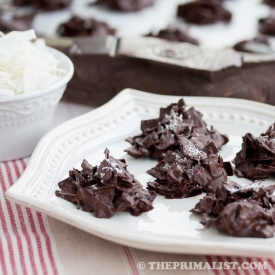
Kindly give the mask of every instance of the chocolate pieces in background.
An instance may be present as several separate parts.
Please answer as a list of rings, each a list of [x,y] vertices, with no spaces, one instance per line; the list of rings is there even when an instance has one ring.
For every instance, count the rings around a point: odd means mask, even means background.
[[[13,5],[18,6],[24,6],[31,5],[31,4],[33,0],[12,0]]]
[[[112,36],[102,38],[91,37],[85,38],[79,37],[72,40],[72,47],[62,49],[74,63],[75,73],[64,94],[63,100],[95,106],[99,106],[107,102],[125,88],[130,88],[158,94],[166,94],[182,96],[201,96],[224,97],[242,98],[275,105],[275,57],[270,55],[259,55],[236,52],[232,49],[214,50],[208,50],[187,43],[177,42],[171,42],[152,37],[124,38],[118,39]],[[212,64],[217,64],[213,68]]]
[[[213,24],[219,21],[230,22],[232,15],[229,11],[225,10],[222,4],[222,1],[218,0],[195,0],[197,1],[188,2],[184,4],[179,5],[177,11],[177,16],[185,20],[185,22],[190,23],[201,25]]]
[[[47,11],[57,10],[66,8],[71,4],[72,0],[14,0],[12,1],[15,6],[22,6],[33,5],[35,8]]]
[[[141,128],[142,134],[126,139],[133,146],[125,150],[128,154],[136,158],[145,157],[151,157],[157,159],[162,159],[162,154],[169,150],[174,151],[179,149],[181,144],[180,140],[182,136],[188,139],[200,149],[203,149],[209,142],[213,141],[218,149],[228,142],[228,137],[221,134],[211,126],[211,130],[206,129],[206,124],[202,119],[202,114],[193,108],[193,107],[187,110],[185,103],[182,98],[178,103],[171,104],[165,108],[160,108],[159,118],[141,121]]]
[[[13,6],[8,4],[0,4],[0,31],[4,32],[17,31],[25,31],[31,29],[32,29],[32,25],[34,17],[36,13],[33,9],[16,7]]]
[[[222,157],[217,154],[218,150],[213,142],[208,143],[203,150],[199,150],[193,143],[184,137],[180,135],[180,149],[173,152],[169,151],[163,154],[163,157],[155,167],[146,172],[157,179],[154,181],[148,182],[148,189],[156,191],[157,193],[165,196],[168,198],[185,198],[200,194],[202,191],[207,192],[216,192],[223,184],[227,179],[227,175],[233,175],[233,169],[230,163],[225,166]]]
[[[274,36],[275,36],[275,14],[272,14],[272,15],[266,18],[260,19],[259,22],[259,32],[260,32],[265,35]]]
[[[263,0],[263,3],[268,5],[272,7],[275,7],[275,0]]]
[[[49,0],[32,0],[32,4],[38,9],[49,11],[53,10],[57,10],[66,8],[70,6],[72,2],[72,0],[53,0],[55,1]]]
[[[243,177],[247,178],[251,180],[265,180],[270,176],[275,174],[275,123],[270,126],[266,133],[261,134],[259,137],[254,137],[252,134],[248,133],[243,137],[242,149],[237,153],[235,159],[232,161],[235,165],[235,172],[238,177]]]
[[[132,215],[137,216],[153,209],[152,204],[156,196],[156,193],[143,188],[141,184],[136,180],[132,174],[128,172],[125,160],[118,160],[111,156],[110,156],[108,148],[105,151],[105,159],[101,162],[99,166],[93,166],[86,160],[84,160],[81,166],[82,170],[73,169],[69,173],[69,177],[58,184],[61,191],[57,190],[55,195],[70,202],[78,204],[78,208],[82,208],[83,211],[94,213],[95,217],[100,218],[109,218],[113,216],[115,212],[130,211]]]
[[[109,35],[113,35],[116,33],[116,29],[111,28],[104,22],[102,22],[92,18],[87,18],[76,16],[74,16],[66,22],[62,23],[58,28],[56,33],[60,36],[69,37],[86,36],[99,37],[104,37]]]
[[[147,35],[145,36],[151,37],[155,37],[163,39],[170,41],[174,41],[192,43],[190,44],[198,45],[199,43],[197,39],[193,38],[189,35],[187,27],[182,25],[176,24],[178,25],[170,25],[165,29],[160,30],[157,32],[152,31]]]
[[[202,215],[201,223],[207,228],[213,225],[221,232],[232,236],[241,237],[254,237],[269,238],[274,236],[275,226],[275,207],[275,197],[273,193],[275,189],[275,185],[264,187],[257,183],[250,184],[243,187],[234,182],[228,182],[218,187],[215,193],[209,193],[201,199],[191,211],[191,212]]]
[[[155,1],[156,0],[98,0],[94,3],[91,4],[94,5],[105,5],[111,9],[114,10],[118,10],[124,12],[133,12],[141,10],[150,6],[154,5]]]

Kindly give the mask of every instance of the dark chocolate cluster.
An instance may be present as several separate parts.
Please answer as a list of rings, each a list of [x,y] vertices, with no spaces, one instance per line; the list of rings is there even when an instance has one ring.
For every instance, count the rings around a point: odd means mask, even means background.
[[[263,4],[264,3],[272,7],[275,7],[275,0],[263,0]]]
[[[182,4],[178,6],[177,15],[182,18],[188,23],[191,23],[201,25],[212,24],[218,21],[223,21],[228,22],[231,20],[232,14],[223,7],[222,1],[218,0],[196,0],[198,1],[187,2],[189,3]]]
[[[156,180],[152,182],[148,182],[148,190],[155,190],[156,192],[169,198],[185,198],[199,194],[203,191],[208,192],[215,192],[227,179],[227,175],[233,175],[233,169],[230,163],[224,163],[222,157],[217,154],[218,150],[213,142],[208,143],[203,150],[199,150],[196,145],[189,140],[182,136],[180,136],[180,150],[173,151],[168,151],[164,153],[162,158],[156,166],[148,171],[146,172],[156,178]]]
[[[115,29],[109,27],[106,23],[90,18],[83,18],[78,16],[74,16],[68,21],[64,23],[63,23],[59,26],[57,31],[58,35],[63,36],[69,37],[84,36],[103,37],[109,35],[113,35],[117,32],[116,31]]]
[[[110,9],[115,10],[117,10],[125,12],[129,12],[138,11],[153,5],[155,1],[156,0],[97,0],[96,5],[99,4],[107,5]]]
[[[235,159],[232,161],[235,165],[235,172],[238,177],[244,177],[253,180],[263,180],[267,179],[270,175],[275,174],[275,123],[270,126],[266,133],[260,135],[260,137],[254,137],[251,133],[247,133],[243,138],[242,149],[237,153]]]
[[[195,39],[190,36],[186,27],[177,25],[172,25],[170,26],[169,26],[165,29],[160,30],[158,33],[150,32],[147,36],[160,38],[163,39],[170,41],[174,41],[190,43],[195,45],[199,45],[198,40]]]
[[[209,193],[198,202],[191,212],[203,215],[201,222],[207,228],[213,225],[215,225],[218,230],[223,233],[238,237],[254,237],[269,238],[274,236],[275,224],[275,197],[272,195],[275,189],[275,185],[264,187],[257,183],[251,184],[243,187],[234,182],[228,182],[219,186],[215,193],[213,192]]]
[[[13,5],[18,6],[26,6],[31,4],[32,2],[32,0],[13,0],[12,3],[13,1]]]
[[[13,4],[16,6],[21,6],[32,5],[39,9],[44,10],[55,10],[62,9],[67,7],[71,4],[72,0],[13,0]]]
[[[141,121],[141,126],[142,134],[126,139],[133,146],[125,150],[128,154],[136,158],[138,158],[146,156],[158,159],[162,158],[163,153],[169,150],[172,151],[179,150],[180,146],[180,135],[188,139],[195,144],[199,149],[203,149],[209,142],[213,141],[218,149],[228,142],[228,137],[221,134],[211,126],[210,130],[206,129],[206,124],[202,119],[202,114],[193,108],[186,110],[185,102],[182,99],[177,103],[172,104],[165,108],[161,108],[159,118]]]
[[[273,36],[275,36],[275,15],[271,15],[271,16],[259,20],[259,31],[263,34]]]
[[[118,160],[109,155],[108,148],[105,151],[105,159],[101,162],[99,166],[93,166],[86,160],[83,161],[81,171],[74,169],[69,172],[69,177],[58,184],[61,191],[56,191],[56,196],[60,197],[70,202],[78,204],[78,208],[82,208],[83,211],[90,212],[94,212],[95,217],[100,218],[109,218],[113,216],[115,212],[120,212],[126,210],[130,211],[132,215],[137,216],[144,212],[152,210],[153,208],[152,204],[156,196],[156,193],[143,188],[141,184],[136,180],[132,174],[127,171],[127,166],[124,160]]]

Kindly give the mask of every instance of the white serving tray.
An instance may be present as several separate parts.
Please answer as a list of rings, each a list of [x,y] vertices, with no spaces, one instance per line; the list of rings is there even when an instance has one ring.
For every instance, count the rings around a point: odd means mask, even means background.
[[[146,174],[147,170],[156,164],[156,160],[144,159],[135,159],[123,152],[129,145],[124,138],[140,133],[140,120],[157,117],[159,108],[179,100],[179,96],[162,96],[126,89],[105,105],[93,111],[62,124],[45,135],[38,144],[23,175],[5,194],[8,199],[46,214],[102,238],[121,244],[152,251],[178,253],[252,256],[271,257],[275,256],[275,238],[265,239],[231,237],[221,234],[214,228],[206,229],[199,223],[200,217],[188,211],[192,208],[204,194],[186,199],[166,199],[159,195],[154,202],[154,209],[137,217],[131,216],[128,212],[116,213],[112,219],[96,219],[93,214],[77,210],[75,205],[55,196],[55,191],[58,187],[58,182],[68,176],[68,171],[74,167],[79,168],[84,157],[94,165],[100,163],[104,156],[103,151],[107,146],[115,158],[125,158],[130,172],[145,186],[150,176]],[[222,98],[200,97],[183,97],[187,104],[195,107],[204,114],[204,118],[210,127],[211,124],[221,132],[229,135],[231,141],[222,149],[221,154],[226,162],[232,159],[240,148],[243,135],[248,132],[257,135],[265,131],[275,120],[275,107],[268,105],[245,100]],[[248,182],[248,180],[230,177],[240,183]],[[270,179],[263,184],[268,185],[274,183],[274,179]]]

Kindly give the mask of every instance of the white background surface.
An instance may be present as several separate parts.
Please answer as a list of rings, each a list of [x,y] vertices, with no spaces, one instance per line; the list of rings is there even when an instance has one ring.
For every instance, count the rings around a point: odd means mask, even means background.
[[[90,16],[108,23],[113,27],[117,28],[118,32],[118,36],[134,36],[147,34],[151,30],[157,30],[165,27],[169,24],[181,19],[176,19],[176,10],[178,4],[188,2],[187,0],[156,0],[155,5],[141,11],[132,13],[126,13],[108,10],[102,6],[96,6],[88,7],[87,3],[93,2],[93,0],[74,0],[72,6],[67,10],[39,14],[34,21],[34,28],[40,33],[46,35],[54,35],[57,27],[60,23],[68,20],[73,13],[85,16]],[[190,25],[190,34],[199,40],[203,46],[211,48],[219,48],[231,46],[243,39],[253,38],[257,33],[258,19],[268,16],[270,12],[270,8],[268,6],[261,4],[262,0],[228,0],[224,2],[224,6],[234,14],[229,24],[219,23],[207,26],[200,26]]]

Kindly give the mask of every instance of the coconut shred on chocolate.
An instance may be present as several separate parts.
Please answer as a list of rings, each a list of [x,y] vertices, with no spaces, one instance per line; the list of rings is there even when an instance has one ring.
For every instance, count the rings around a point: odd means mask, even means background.
[[[174,103],[165,108],[160,108],[160,113],[159,118],[141,121],[141,128],[142,134],[126,139],[133,146],[125,150],[128,154],[136,158],[145,157],[151,157],[159,160],[165,152],[179,150],[180,146],[180,140],[179,136],[182,136],[188,139],[195,144],[199,149],[203,149],[209,142],[213,141],[218,149],[228,142],[228,137],[221,134],[211,126],[211,130],[207,129],[206,124],[202,119],[203,115],[192,107],[187,110],[186,105],[183,99],[180,99],[178,103]]]
[[[214,225],[221,232],[232,236],[241,237],[254,237],[269,238],[274,236],[275,224],[275,197],[272,195],[275,189],[275,185],[264,187],[259,183],[255,183],[244,186],[242,186],[234,182],[228,182],[219,186],[216,192],[209,193],[198,202],[191,212],[202,215],[201,223],[208,228]]]
[[[244,177],[253,180],[265,180],[271,175],[275,175],[275,123],[270,126],[266,133],[261,134],[259,137],[254,137],[251,133],[247,133],[243,138],[242,149],[237,153],[235,159],[232,161],[235,165],[235,172],[238,177]]]
[[[230,163],[224,163],[222,157],[217,154],[218,150],[213,142],[208,143],[203,150],[199,150],[196,145],[189,140],[182,136],[179,137],[180,143],[180,150],[173,151],[167,151],[157,165],[146,172],[157,179],[154,181],[148,182],[148,190],[154,190],[159,194],[166,196],[168,198],[184,198],[200,194],[202,191],[207,192],[216,192],[227,179],[227,175],[233,175],[233,170]]]
[[[61,24],[58,28],[56,33],[60,36],[70,37],[85,36],[100,37],[104,37],[108,35],[113,35],[117,32],[116,31],[115,29],[111,28],[104,22],[102,22],[92,18],[86,18],[77,16],[73,16],[71,19],[66,22]]]
[[[191,23],[200,25],[213,24],[219,21],[229,22],[231,20],[232,14],[223,7],[222,1],[218,0],[198,0],[179,5],[177,11],[177,15],[182,18],[188,23]]]
[[[136,216],[153,209],[152,205],[157,193],[143,188],[141,184],[136,180],[132,174],[128,172],[125,160],[118,160],[111,156],[110,156],[108,148],[105,151],[105,159],[101,162],[99,166],[93,166],[86,160],[84,160],[81,166],[83,170],[74,169],[69,172],[69,177],[62,181],[58,184],[61,191],[56,191],[56,196],[64,199],[70,202],[75,203],[84,211],[94,213],[95,217],[100,218],[109,218],[113,216],[115,212],[128,211],[133,215]]]
[[[113,10],[117,10],[125,12],[129,12],[138,11],[153,5],[155,2],[155,0],[98,0],[94,3],[91,4],[94,5],[100,5],[102,4],[107,6],[111,9]]]

